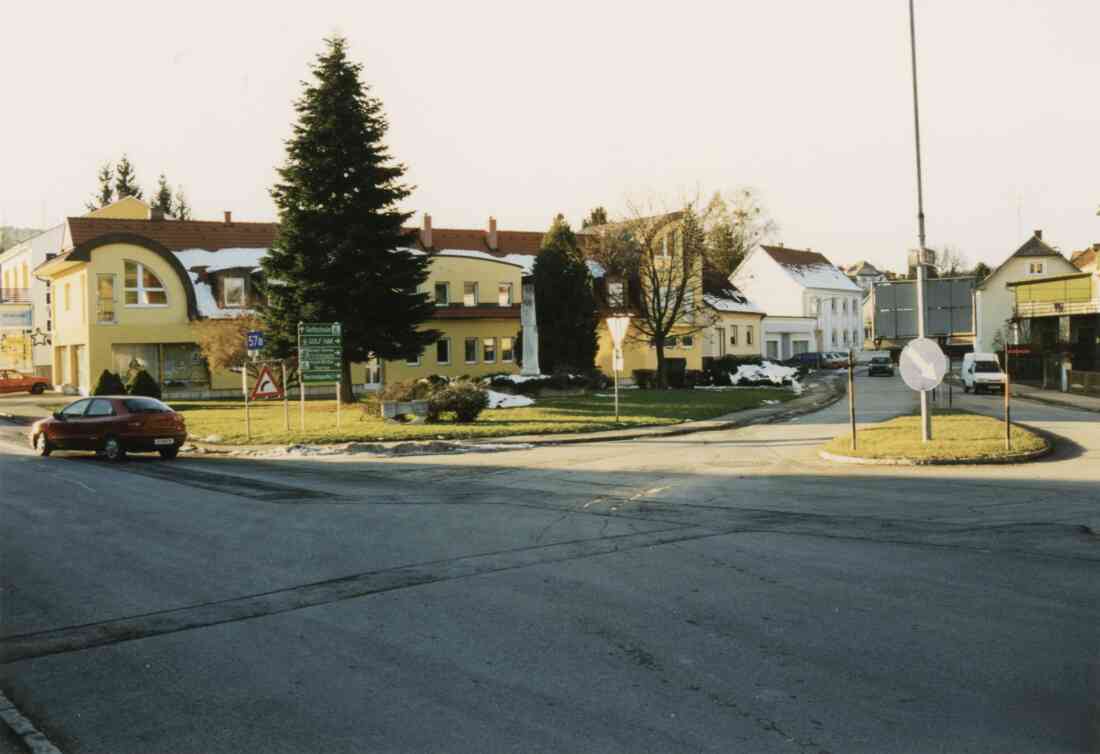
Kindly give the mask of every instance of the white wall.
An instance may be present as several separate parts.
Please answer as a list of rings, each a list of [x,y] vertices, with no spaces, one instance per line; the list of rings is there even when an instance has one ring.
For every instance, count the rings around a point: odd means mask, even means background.
[[[803,287],[797,283],[765,252],[758,248],[753,250],[733,274],[732,282],[747,298],[766,310],[768,314],[775,316],[805,316],[802,297]]]
[[[1037,280],[1053,276],[1076,273],[1080,271],[1061,256],[1046,256],[1042,257],[1013,257],[977,290],[975,300],[977,321],[976,325],[975,352],[989,352],[994,350],[994,340],[997,332],[1004,327],[1005,323],[1014,313],[1014,293],[1006,283],[1027,280]],[[1028,267],[1035,262],[1044,262],[1043,274],[1031,274]]]

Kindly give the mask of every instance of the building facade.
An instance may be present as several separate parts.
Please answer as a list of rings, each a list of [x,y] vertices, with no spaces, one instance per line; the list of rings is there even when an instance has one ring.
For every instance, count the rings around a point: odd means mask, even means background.
[[[52,352],[49,344],[52,336],[52,320],[50,316],[50,290],[48,282],[34,276],[34,270],[50,256],[61,252],[65,230],[64,225],[58,225],[23,241],[0,254],[0,351],[0,368],[8,368],[49,378],[52,372]]]
[[[789,249],[781,246],[761,246],[752,250],[733,273],[731,281],[749,300],[763,303],[768,312],[764,320],[762,354],[770,358],[785,359],[802,352],[860,349],[863,343],[861,304],[864,291],[823,256],[810,250]]]

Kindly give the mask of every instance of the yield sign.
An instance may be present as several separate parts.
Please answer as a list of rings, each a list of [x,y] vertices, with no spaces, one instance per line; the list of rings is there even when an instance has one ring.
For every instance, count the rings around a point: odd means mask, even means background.
[[[264,365],[261,370],[250,397],[251,401],[260,398],[281,398],[283,395],[283,391],[275,382],[268,366]]]

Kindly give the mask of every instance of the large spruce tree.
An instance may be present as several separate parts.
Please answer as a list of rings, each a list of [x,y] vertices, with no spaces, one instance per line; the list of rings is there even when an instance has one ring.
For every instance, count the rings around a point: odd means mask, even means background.
[[[143,192],[138,183],[136,172],[127,155],[124,154],[115,167],[115,193],[118,200],[131,196],[137,199],[143,199]]]
[[[533,268],[536,297],[536,309],[539,337],[539,352],[540,368],[546,372],[562,369],[585,371],[593,368],[598,346],[596,306],[589,269],[578,247],[576,236],[562,215],[558,215],[543,240],[542,246]]]
[[[348,60],[345,38],[326,39],[326,49],[318,57],[301,98],[294,105],[299,118],[286,145],[287,155],[271,194],[279,211],[279,235],[263,262],[266,302],[261,311],[273,351],[282,357],[295,354],[298,322],[342,322],[344,357],[341,400],[352,402],[350,364],[374,357],[389,359],[417,357],[440,333],[419,327],[434,314],[434,304],[417,288],[427,279],[430,257],[404,250],[414,239],[402,226],[412,216],[397,207],[411,189],[400,182],[406,168],[392,161],[383,140],[388,127],[381,103],[360,80],[361,65]]]

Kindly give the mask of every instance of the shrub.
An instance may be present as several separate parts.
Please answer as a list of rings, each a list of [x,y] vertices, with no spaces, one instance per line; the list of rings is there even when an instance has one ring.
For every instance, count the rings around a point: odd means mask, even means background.
[[[655,387],[657,383],[657,375],[656,370],[646,369],[634,369],[632,374],[635,384],[642,389],[650,389]]]
[[[148,397],[160,399],[162,395],[160,386],[146,370],[139,370],[134,376],[127,388],[126,392],[132,395]]]
[[[119,395],[123,395],[127,393],[127,389],[122,379],[119,375],[108,370],[104,370],[100,376],[92,394],[96,396]]]
[[[430,380],[407,380],[386,385],[382,391],[380,397],[384,401],[396,401],[403,402],[428,399],[435,390]]]
[[[709,384],[722,385],[729,385],[729,375],[736,373],[739,366],[747,364],[760,365],[765,361],[762,357],[754,355],[750,356],[743,356],[728,355],[710,360],[704,366],[704,370],[708,375]]]
[[[699,386],[704,386],[712,384],[710,377],[707,373],[701,370],[686,370],[684,377],[684,381],[685,387],[692,388]]]
[[[470,423],[475,421],[479,415],[489,404],[488,392],[483,388],[471,382],[456,382],[436,392],[429,398],[428,409],[428,422],[438,422],[444,413],[454,413],[456,423]]]

